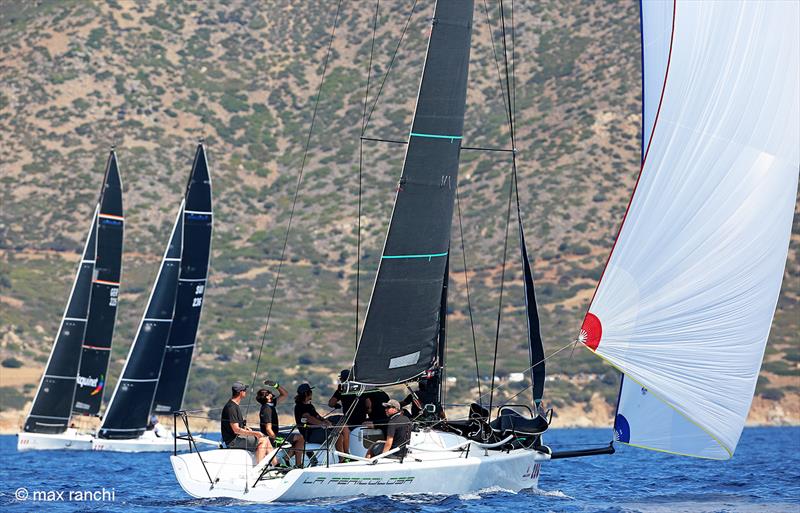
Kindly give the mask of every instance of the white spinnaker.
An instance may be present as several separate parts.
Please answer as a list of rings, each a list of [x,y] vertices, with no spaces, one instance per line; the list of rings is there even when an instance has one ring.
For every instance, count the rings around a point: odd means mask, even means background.
[[[748,413],[781,284],[791,230],[800,164],[800,3],[792,1],[758,2],[686,2],[676,2],[672,49],[663,98],[640,179],[624,223],[582,329],[582,340],[626,375],[618,410],[617,435],[632,445],[687,455],[727,460],[733,454]],[[663,20],[663,2],[642,3],[643,28],[665,27],[665,23],[648,23],[651,13]],[[644,48],[645,81],[650,80],[648,50]],[[664,54],[663,48],[655,50],[657,70]],[[645,110],[658,105],[646,99]],[[668,45],[671,38],[654,37]]]

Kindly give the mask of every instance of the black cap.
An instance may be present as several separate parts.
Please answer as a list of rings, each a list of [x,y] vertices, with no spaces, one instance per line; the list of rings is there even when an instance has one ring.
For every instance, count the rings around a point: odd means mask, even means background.
[[[301,394],[305,393],[314,389],[315,388],[311,386],[307,383],[302,383],[297,389],[297,394]]]
[[[345,369],[340,372],[339,379],[340,382],[344,382],[348,380],[350,374],[348,369]]]
[[[243,383],[239,381],[237,381],[233,383],[232,388],[232,392],[234,393],[238,393],[242,391],[246,391],[249,387]]]

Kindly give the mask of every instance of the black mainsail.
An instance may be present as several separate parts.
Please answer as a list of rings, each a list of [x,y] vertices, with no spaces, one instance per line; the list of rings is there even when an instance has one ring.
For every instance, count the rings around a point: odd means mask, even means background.
[[[115,322],[121,273],[121,261],[123,241],[123,226],[122,191],[116,156],[112,150],[107,164],[104,185],[99,204],[99,212],[97,217],[96,250],[88,314],[83,340],[75,396],[72,407],[75,413],[94,415],[98,413],[101,405],[110,354]]]
[[[193,353],[202,307],[209,265],[213,219],[212,206],[211,183],[205,149],[201,142],[197,148],[185,196],[185,204],[182,218],[183,246],[173,320],[163,360],[161,373],[152,406],[153,413],[168,413],[181,409]]]
[[[144,314],[131,347],[123,370],[105,414],[98,435],[102,438],[119,438],[123,439],[136,438],[145,431],[157,385],[174,312],[177,287],[181,261],[183,205],[182,200],[178,215]]]
[[[56,434],[65,431],[69,424],[87,321],[92,283],[96,260],[98,221],[104,196],[109,187],[109,179],[116,184],[119,191],[119,178],[114,151],[110,154],[101,191],[101,199],[95,207],[91,224],[77,272],[63,316],[47,363],[29,414],[22,429],[27,432]],[[113,173],[109,172],[113,160]]]
[[[392,217],[351,374],[351,381],[379,386],[404,382],[420,376],[432,367],[437,359],[443,282],[449,248],[451,224],[464,120],[473,10],[473,0],[437,0],[418,97]]]

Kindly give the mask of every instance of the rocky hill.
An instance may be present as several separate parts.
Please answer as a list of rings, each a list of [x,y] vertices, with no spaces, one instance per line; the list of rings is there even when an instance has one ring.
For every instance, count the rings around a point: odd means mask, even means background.
[[[254,369],[337,5],[334,0],[233,2],[7,0],[0,2],[0,251],[0,357],[8,367],[0,368],[2,409],[16,412],[32,394],[52,343],[99,187],[108,147],[115,143],[123,176],[126,225],[123,284],[109,383],[119,372],[152,284],[199,138],[206,140],[212,167],[216,221],[209,288],[186,407],[218,405],[232,379],[250,379]],[[563,1],[516,3],[514,65],[521,199],[537,283],[546,348],[550,353],[573,340],[605,262],[637,174],[640,155],[640,57],[637,3]],[[385,234],[403,156],[402,146],[376,142],[363,143],[361,253],[356,254],[360,134],[369,61],[372,53],[369,105],[376,105],[365,134],[371,138],[404,139],[410,123],[433,5],[432,0],[381,2],[374,47],[371,53],[374,3],[342,2],[281,279],[258,373],[292,384],[307,380],[326,387],[353,356],[356,310],[362,320]],[[510,170],[507,153],[463,152],[459,187],[465,250],[483,389],[488,385],[498,305]],[[757,392],[758,422],[798,421],[800,224],[796,221],[781,295]],[[481,1],[476,6],[464,143],[471,146],[508,147],[509,140],[493,47],[500,49],[496,2],[490,1],[491,31]],[[617,373],[580,347],[550,360],[546,397],[567,416],[606,424],[616,396]],[[459,403],[475,397],[475,371],[459,225],[455,225],[451,269],[448,374],[458,380],[449,386],[449,399]],[[524,387],[506,377],[527,367],[523,296],[512,224],[498,368],[505,395]],[[358,310],[356,306],[357,267],[360,271]]]

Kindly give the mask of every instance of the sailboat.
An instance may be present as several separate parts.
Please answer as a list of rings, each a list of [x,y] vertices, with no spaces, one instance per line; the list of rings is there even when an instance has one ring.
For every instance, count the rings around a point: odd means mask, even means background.
[[[245,450],[223,449],[171,456],[173,469],[181,487],[194,498],[228,497],[255,502],[292,501],[361,495],[422,494],[462,494],[494,486],[513,491],[537,487],[542,464],[554,460],[614,453],[614,442],[686,456],[715,459],[732,458],[747,416],[779,292],[788,249],[800,167],[800,41],[783,36],[800,32],[800,5],[790,2],[642,2],[643,133],[640,175],[611,254],[576,340],[623,373],[612,439],[607,446],[576,451],[554,451],[543,444],[542,435],[550,420],[500,404],[496,412],[478,407],[468,423],[444,421],[416,424],[404,458],[388,458],[394,450],[371,458],[354,453],[360,428],[353,429],[350,455],[337,454],[330,444],[306,446],[317,462],[287,471],[268,468],[273,452],[257,465]],[[462,133],[473,2],[469,0],[438,0],[401,178],[376,280],[348,381],[343,386],[355,391],[441,376],[451,218]],[[533,383],[542,382],[544,358],[537,357],[534,288],[520,222]],[[351,462],[335,463],[335,456],[347,456]]]
[[[92,436],[77,431],[69,420],[76,414],[96,415],[102,397],[114,328],[120,283],[124,220],[122,205],[122,190],[116,155],[112,148],[106,165],[100,197],[95,207],[92,220],[76,275],[63,316],[33,402],[22,431],[18,435],[17,450],[46,449],[89,449]]]
[[[121,374],[96,436],[91,441],[91,450],[130,452],[148,452],[182,450],[188,449],[188,441],[176,439],[171,430],[146,429],[152,414],[170,412],[181,408],[203,303],[209,264],[213,216],[211,198],[211,183],[204,144],[200,143],[197,148],[187,186],[145,310]]]

